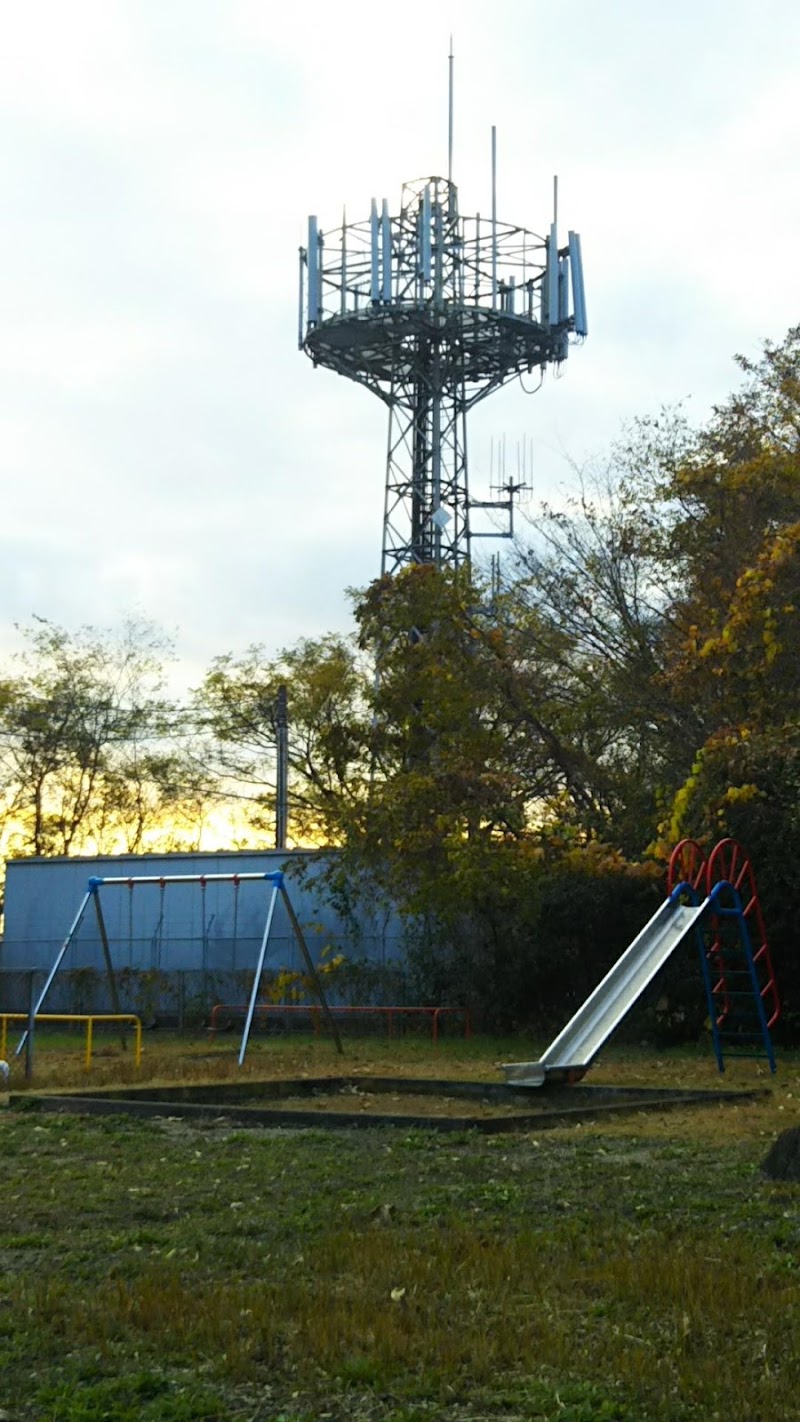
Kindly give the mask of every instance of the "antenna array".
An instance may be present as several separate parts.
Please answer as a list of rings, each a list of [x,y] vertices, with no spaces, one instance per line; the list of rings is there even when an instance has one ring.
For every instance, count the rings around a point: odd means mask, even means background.
[[[430,177],[404,185],[399,212],[391,214],[387,200],[372,200],[369,218],[322,233],[316,215],[308,219],[307,245],[300,248],[298,344],[312,360],[367,387],[389,407],[382,573],[391,573],[411,562],[456,567],[470,557],[470,507],[468,491],[466,417],[475,404],[511,379],[566,360],[571,337],[585,338],[587,325],[580,237],[570,230],[565,244],[559,244],[556,187],[553,219],[546,237],[496,218],[496,132],[492,128],[492,197],[490,218],[459,215],[457,187],[450,178]],[[452,54],[447,166],[452,166]]]

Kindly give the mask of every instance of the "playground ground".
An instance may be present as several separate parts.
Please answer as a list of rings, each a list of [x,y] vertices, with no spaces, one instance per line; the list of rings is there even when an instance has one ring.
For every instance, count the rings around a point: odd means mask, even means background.
[[[658,1051],[607,1051],[589,1077],[593,1084],[768,1088],[763,1100],[626,1116],[533,1134],[481,1136],[471,1130],[443,1136],[416,1128],[244,1130],[211,1116],[206,1120],[57,1117],[23,1109],[0,1113],[0,1416],[54,1422],[239,1422],[501,1422],[659,1422],[663,1419],[794,1419],[800,1415],[800,1185],[767,1183],[758,1168],[777,1132],[797,1122],[800,1058],[784,1054],[775,1079],[758,1062],[737,1062],[719,1079],[710,1050]],[[497,1081],[497,1063],[528,1055],[520,1041],[347,1040],[344,1063],[329,1042],[290,1036],[255,1040],[244,1072],[250,1077],[392,1074]],[[234,1079],[237,1038],[173,1038],[147,1033],[141,1074],[111,1038],[100,1038],[90,1084]],[[79,1036],[45,1039],[37,1043],[33,1089],[86,1084]]]

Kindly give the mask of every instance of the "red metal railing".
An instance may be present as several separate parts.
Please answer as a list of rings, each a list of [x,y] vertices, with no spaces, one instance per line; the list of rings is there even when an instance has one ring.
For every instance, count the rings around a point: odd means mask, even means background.
[[[780,1016],[780,1004],[766,931],[751,859],[740,843],[732,838],[726,838],[719,842],[712,851],[707,862],[706,889],[709,894],[717,883],[729,882],[739,894],[751,944],[753,962],[758,975],[760,996],[764,1004],[768,1028],[772,1028]],[[713,992],[724,1002],[720,1022],[728,1015],[731,1006],[727,987],[724,943],[720,920],[715,917],[712,930],[713,939],[708,957],[716,966],[719,976]]]
[[[388,1037],[393,1038],[395,1018],[409,1016],[426,1016],[430,1018],[432,1041],[438,1041],[440,1021],[445,1016],[459,1015],[463,1018],[465,1039],[472,1036],[471,1016],[468,1009],[448,1006],[338,1006],[329,1007],[330,1013],[339,1016],[380,1015],[386,1020]],[[255,1015],[263,1020],[270,1016],[276,1017],[284,1015],[303,1014],[310,1016],[314,1033],[318,1036],[321,1031],[321,1008],[314,1004],[280,1004],[262,1003],[255,1006]],[[247,1005],[218,1003],[213,1007],[208,1032],[211,1041],[220,1029],[220,1018],[243,1015],[247,1012]]]

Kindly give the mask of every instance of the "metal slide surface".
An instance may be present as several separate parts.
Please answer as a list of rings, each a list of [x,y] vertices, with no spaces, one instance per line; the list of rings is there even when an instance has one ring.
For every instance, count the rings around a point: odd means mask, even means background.
[[[508,1084],[523,1086],[542,1086],[547,1078],[568,1078],[573,1071],[578,1077],[588,1068],[601,1048],[673,952],[707,909],[708,899],[698,906],[688,906],[670,898],[664,902],[538,1061],[505,1064],[504,1069]]]

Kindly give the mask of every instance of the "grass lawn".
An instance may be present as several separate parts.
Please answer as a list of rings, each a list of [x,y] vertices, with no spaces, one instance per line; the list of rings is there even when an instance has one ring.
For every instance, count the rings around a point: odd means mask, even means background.
[[[27,1110],[0,1112],[0,1417],[67,1422],[189,1422],[194,1419],[294,1422],[352,1418],[372,1422],[476,1422],[485,1419],[591,1422],[719,1418],[723,1422],[778,1422],[800,1416],[800,1186],[765,1183],[757,1169],[777,1131],[796,1122],[800,1061],[786,1055],[774,1083],[757,1063],[739,1062],[718,1084],[773,1086],[767,1101],[609,1119],[597,1124],[516,1136],[438,1135],[421,1130],[244,1130],[213,1120],[54,1117]],[[246,1071],[251,1076],[373,1072],[499,1080],[496,1063],[526,1054],[519,1044],[457,1040],[348,1043],[344,1063],[327,1042],[257,1040]],[[713,1086],[719,1079],[707,1054],[607,1053],[589,1077],[595,1083]],[[146,1042],[144,1080],[223,1079],[233,1074],[234,1043],[177,1040],[154,1047],[155,1033]],[[78,1040],[38,1046],[36,1086],[85,1082]],[[134,1076],[117,1048],[103,1042],[91,1082]]]

